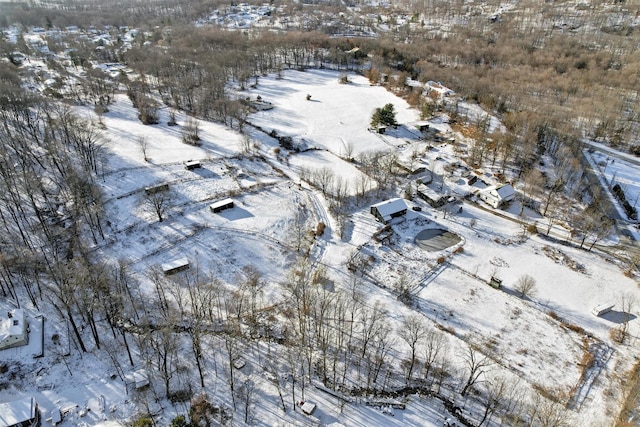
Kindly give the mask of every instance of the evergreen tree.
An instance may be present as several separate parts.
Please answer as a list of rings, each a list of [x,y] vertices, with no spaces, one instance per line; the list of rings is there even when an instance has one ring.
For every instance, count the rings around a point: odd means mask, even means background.
[[[393,126],[397,125],[396,119],[396,115],[393,103],[387,103],[384,107],[380,108],[376,108],[373,114],[371,122],[371,127],[384,126]]]

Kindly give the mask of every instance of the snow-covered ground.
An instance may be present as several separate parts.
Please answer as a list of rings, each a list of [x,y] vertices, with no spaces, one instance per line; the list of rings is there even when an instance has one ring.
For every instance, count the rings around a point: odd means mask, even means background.
[[[611,425],[621,391],[613,378],[629,371],[637,348],[613,343],[608,334],[624,317],[620,306],[600,318],[590,313],[594,305],[638,295],[637,281],[624,275],[617,260],[537,236],[523,238],[521,224],[465,202],[461,213],[444,215],[418,199],[406,203],[421,210],[394,221],[388,239],[374,239],[381,226],[369,213],[369,205],[379,200],[364,201],[349,217],[351,227],[345,238],[339,237],[324,196],[299,179],[300,170],[327,167],[351,183],[362,174],[355,163],[342,159],[372,151],[393,150],[406,162],[414,152],[437,174],[447,161],[455,161],[454,147],[424,141],[415,128],[419,113],[380,86],[371,86],[364,77],[349,74],[349,84],[340,84],[338,73],[318,70],[284,72],[282,78],[265,77],[247,95],[273,103],[274,109],[253,113],[248,120],[265,131],[246,126],[264,159],[243,154],[243,136],[216,123],[200,121],[201,147],[183,145],[179,127],[167,127],[167,111],[161,111],[159,125],[144,126],[136,119],[137,113],[126,96],[118,96],[103,118],[106,160],[101,183],[106,199],[106,239],[92,246],[93,252],[109,262],[124,261],[141,282],[144,291],[154,293],[148,272],[168,261],[184,257],[195,267],[231,287],[246,274],[247,265],[259,270],[265,283],[262,297],[267,305],[283,301],[282,280],[296,261],[296,229],[300,222],[310,231],[322,220],[329,228],[314,240],[316,262],[324,267],[339,291],[353,281],[346,265],[349,258],[361,252],[369,261],[363,286],[367,305],[384,304],[390,326],[397,331],[404,316],[417,311],[433,326],[449,332],[451,371],[463,376],[464,362],[459,355],[473,343],[495,360],[488,375],[520,378],[525,384],[570,398],[574,426]],[[75,348],[68,357],[67,325],[56,323],[56,313],[45,313],[45,358],[24,361],[14,369],[17,382],[0,392],[2,402],[32,394],[46,413],[56,407],[69,409],[61,426],[92,425],[103,419],[129,420],[163,388],[159,380],[145,396],[128,389],[116,374],[105,349],[81,355]],[[304,398],[318,405],[313,416],[281,411],[277,390],[261,369],[266,355],[262,352],[248,346],[243,355],[248,364],[238,372],[238,383],[250,378],[258,386],[251,419],[255,425],[393,425],[440,426],[449,414],[439,399],[411,395],[404,409],[376,409],[359,399],[346,404],[318,388],[308,386]],[[425,228],[443,228],[461,237],[460,243],[438,252],[426,252],[416,246],[413,238]],[[400,127],[382,135],[367,130],[373,109],[393,102]],[[170,196],[162,223],[145,200],[145,187],[168,183]],[[220,403],[230,406],[225,374],[208,375],[205,390]],[[273,130],[313,149],[299,153],[275,153],[276,141],[265,134]],[[176,413],[186,413],[186,405],[161,400],[153,408],[164,407],[159,423],[165,426]],[[583,376],[580,364],[586,347],[600,355],[592,375]],[[521,299],[514,283],[526,273],[536,280],[536,291]],[[407,282],[414,304],[412,308],[398,301],[396,286]],[[229,197],[234,200],[234,208],[214,214],[208,205]],[[406,358],[410,349],[399,340],[392,353],[399,361]],[[630,330],[634,346],[640,331],[634,306]],[[430,125],[444,135],[452,130],[438,117]],[[184,161],[201,160],[201,169],[185,170]],[[502,279],[502,289],[495,289],[486,284],[492,276]],[[147,137],[146,162],[137,138]],[[92,116],[88,108],[77,108],[82,115]],[[233,423],[243,425],[240,413]],[[213,337],[205,344],[220,345]],[[447,187],[458,179],[443,182]],[[479,421],[478,413],[468,416]],[[178,115],[179,125],[186,117]]]

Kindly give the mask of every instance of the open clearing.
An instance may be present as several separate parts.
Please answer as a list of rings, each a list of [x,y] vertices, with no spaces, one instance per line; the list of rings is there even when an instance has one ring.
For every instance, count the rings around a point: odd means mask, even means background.
[[[369,214],[369,206],[383,199],[401,196],[397,189],[381,191],[373,185],[350,210],[342,239],[337,231],[337,221],[330,213],[331,198],[299,178],[301,171],[325,167],[351,185],[347,194],[354,196],[354,184],[364,175],[357,162],[342,159],[353,148],[352,156],[375,150],[395,150],[403,162],[415,156],[439,171],[458,157],[452,144],[425,141],[413,127],[419,114],[384,88],[372,86],[363,76],[350,75],[348,84],[339,84],[337,72],[321,71],[285,72],[282,79],[262,77],[257,87],[242,94],[272,102],[275,109],[253,113],[248,120],[262,130],[247,125],[246,133],[258,147],[254,153],[243,153],[241,135],[218,124],[201,121],[202,146],[194,147],[181,143],[179,130],[165,125],[168,113],[163,109],[159,126],[141,126],[129,99],[119,94],[110,111],[104,114],[107,159],[100,183],[107,198],[105,240],[96,240],[91,251],[109,263],[123,262],[139,281],[144,295],[156,295],[158,283],[167,285],[176,301],[190,290],[195,278],[208,277],[235,291],[255,268],[263,281],[255,295],[265,312],[290,298],[282,288],[302,252],[308,254],[310,268],[324,271],[335,287],[335,294],[359,293],[365,307],[383,306],[391,335],[399,335],[403,320],[414,313],[423,317],[430,327],[446,332],[451,384],[459,384],[466,374],[463,354],[472,345],[492,360],[488,378],[507,377],[520,380],[524,389],[536,389],[566,400],[576,426],[609,426],[620,394],[615,378],[628,372],[637,350],[630,345],[614,345],[608,332],[619,324],[619,315],[596,317],[589,312],[594,306],[638,290],[633,278],[625,277],[615,258],[582,250],[542,236],[523,235],[522,226],[512,218],[465,202],[463,212],[446,215],[417,199],[407,202],[410,210],[386,229]],[[62,405],[74,408],[61,426],[90,425],[104,419],[132,419],[141,400],[157,411],[163,404],[163,424],[187,407],[161,398],[161,380],[152,380],[151,390],[128,397],[123,382],[113,374],[112,360],[102,352],[65,358],[69,342],[67,326],[53,312],[45,327],[46,357],[13,373],[25,379],[24,389],[2,390],[2,397],[32,393],[46,412]],[[268,361],[285,361],[278,344],[256,338],[237,350],[247,364],[237,372],[239,383],[250,379],[257,387],[252,419],[255,425],[312,424],[441,426],[444,418],[451,415],[439,399],[410,395],[405,410],[367,407],[360,398],[346,404],[308,383],[304,398],[319,405],[312,418],[297,411],[281,412],[277,388],[265,373]],[[213,333],[204,339],[206,377],[204,390],[216,397],[217,404],[230,406],[228,378],[221,364],[225,340]],[[373,109],[394,102],[401,127],[382,136],[367,130]],[[145,198],[145,187],[168,184],[166,208],[161,222]],[[190,269],[165,280],[158,272],[160,264],[182,258],[189,259]],[[286,153],[268,133],[274,129],[309,148],[301,153]],[[398,338],[390,351],[392,367],[405,366],[410,348]],[[459,386],[443,388],[455,400],[476,410],[467,416],[477,422],[480,406],[473,397],[459,398]],[[536,293],[520,299],[515,284],[524,273],[536,279]],[[195,374],[182,364],[175,380],[196,388]],[[289,311],[281,318],[268,312],[266,324],[291,327]],[[446,121],[436,116],[430,126],[443,136],[452,131]],[[214,202],[229,198],[235,207],[215,214],[209,207]],[[147,162],[133,140],[146,135],[150,143]],[[191,349],[185,336],[175,343],[183,350],[185,365],[191,364]],[[282,373],[282,390],[289,405],[293,390],[287,373]],[[580,365],[586,351],[598,362],[586,375]],[[200,160],[202,167],[191,171],[183,166],[189,160]],[[502,279],[502,289],[487,286],[491,276]],[[399,388],[405,384],[397,372],[388,381]],[[349,384],[358,384],[360,373],[345,373]],[[639,336],[636,317],[629,325],[632,337]],[[455,178],[457,189],[471,191],[459,176]],[[78,108],[84,115],[91,115],[90,108]],[[54,333],[62,343],[52,345]],[[327,229],[317,233],[321,221]],[[80,408],[92,409],[80,416]],[[128,368],[125,354],[120,362]],[[357,263],[356,275],[349,270]]]

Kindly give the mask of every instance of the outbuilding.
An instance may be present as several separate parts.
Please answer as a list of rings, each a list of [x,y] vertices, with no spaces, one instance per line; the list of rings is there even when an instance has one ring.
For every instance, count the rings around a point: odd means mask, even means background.
[[[194,169],[201,168],[201,164],[200,161],[194,160],[189,161],[185,162],[185,168],[188,170],[192,170]]]
[[[605,303],[595,306],[592,310],[592,314],[597,317],[598,317],[609,312],[613,310],[615,303],[607,302],[609,303]]]
[[[131,389],[139,390],[149,385],[149,375],[146,369],[139,369],[125,376],[124,380],[127,391]]]
[[[213,213],[218,213],[226,209],[229,209],[234,207],[234,202],[232,199],[228,198],[227,199],[221,200],[215,203],[210,205],[210,208]]]
[[[162,264],[162,269],[165,275],[171,275],[189,269],[190,266],[187,258],[181,258]]]
[[[166,183],[162,183],[164,184],[160,184],[153,186],[147,187],[144,189],[146,194],[148,195],[155,194],[161,192],[170,190],[169,189],[169,185]]]
[[[451,195],[445,194],[441,194],[424,184],[419,184],[416,192],[418,196],[427,202],[430,206],[434,208],[438,208],[445,205],[450,196]]]
[[[403,199],[399,198],[393,198],[395,199],[390,199],[371,206],[370,209],[370,213],[376,217],[380,221],[385,224],[386,224],[393,218],[402,216],[406,214],[407,210],[407,206]]]
[[[305,402],[300,402],[301,409],[304,414],[308,415],[312,415],[316,408],[316,405],[311,402],[307,401]]]
[[[511,185],[507,184],[500,184],[502,185],[488,187],[480,192],[479,195],[480,199],[490,205],[494,208],[497,209],[515,198],[515,189]]]
[[[29,341],[28,328],[28,323],[25,317],[24,310],[19,308],[11,310],[6,313],[6,317],[2,318],[0,322],[0,350],[27,345]]]
[[[40,425],[40,415],[37,403],[33,397],[28,397],[18,400],[5,403],[0,403],[0,427],[31,427]]]

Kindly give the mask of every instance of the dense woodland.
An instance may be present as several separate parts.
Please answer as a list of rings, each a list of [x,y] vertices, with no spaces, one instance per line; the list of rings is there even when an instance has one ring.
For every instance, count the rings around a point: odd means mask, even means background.
[[[364,305],[358,278],[344,292],[322,293],[323,271],[313,269],[304,256],[283,282],[288,304],[267,309],[259,291],[264,282],[256,271],[246,271],[233,287],[219,283],[203,269],[195,269],[178,282],[165,279],[159,271],[149,274],[157,294],[152,298],[141,295],[123,260],[114,266],[93,257],[83,238],[95,244],[105,239],[102,195],[99,186],[103,158],[100,125],[75,116],[64,102],[96,105],[96,112],[107,111],[116,91],[125,88],[144,122],[152,123],[159,103],[204,119],[217,120],[241,131],[249,113],[248,104],[230,92],[230,83],[243,90],[268,73],[317,67],[359,72],[407,99],[427,117],[446,110],[460,131],[476,140],[466,159],[473,167],[498,166],[506,179],[521,184],[524,194],[539,203],[539,209],[587,235],[602,237],[612,226],[597,190],[589,186],[580,163],[581,138],[589,137],[630,152],[640,153],[638,105],[640,58],[636,28],[627,20],[610,22],[610,16],[633,16],[638,12],[623,2],[592,2],[584,9],[567,2],[519,4],[518,12],[501,14],[498,20],[475,14],[462,2],[425,2],[395,5],[396,12],[415,16],[412,25],[397,26],[376,38],[334,38],[319,24],[312,28],[292,28],[286,32],[259,31],[234,32],[208,26],[195,28],[188,22],[207,13],[214,5],[143,2],[120,15],[104,14],[94,4],[74,3],[66,9],[10,8],[0,19],[0,26],[11,24],[51,26],[77,25],[89,18],[96,25],[149,25],[150,37],[140,36],[126,52],[116,45],[99,50],[83,39],[51,40],[50,49],[61,52],[68,46],[75,64],[86,69],[86,80],[72,91],[49,92],[49,99],[22,89],[18,67],[0,62],[0,186],[1,293],[4,297],[36,307],[49,304],[71,325],[73,352],[105,350],[121,376],[138,356],[155,365],[167,398],[178,399],[189,391],[190,375],[184,365],[193,363],[198,381],[204,387],[205,376],[226,371],[235,411],[248,421],[254,385],[234,381],[234,362],[242,352],[263,353],[268,360],[283,360],[290,370],[291,395],[285,395],[282,382],[276,380],[283,410],[291,410],[315,374],[330,388],[354,394],[372,391],[384,395],[403,387],[417,386],[439,391],[446,383],[466,394],[472,390],[483,367],[494,362],[472,345],[461,357],[468,369],[463,373],[449,373],[444,334],[418,317],[406,319],[400,339],[412,349],[411,357],[398,366],[388,355],[395,344],[381,307]],[[562,397],[540,393],[527,405],[517,384],[499,383],[481,386],[486,410],[483,424],[498,410],[512,421],[509,425],[528,425],[527,419],[542,425],[569,425]],[[507,131],[489,133],[486,120],[472,120],[459,113],[457,103],[421,92],[410,81],[438,81],[500,117]],[[356,160],[381,189],[393,184],[393,161],[383,155]],[[124,74],[114,80],[92,66],[90,61],[123,62],[142,76],[131,80]],[[213,417],[217,410],[204,400],[192,404],[191,419],[196,425],[198,417]],[[357,207],[357,198],[346,205],[338,191],[328,190],[338,217]],[[553,165],[554,174],[544,176],[534,167],[541,161]],[[0,39],[0,52],[6,57],[17,47]],[[118,360],[116,350],[125,346],[129,360]],[[438,23],[449,22],[448,28],[425,25],[427,17]],[[308,5],[281,5],[303,13]],[[322,4],[324,11],[340,10],[340,5]],[[364,27],[371,25],[363,19],[348,24]],[[193,354],[179,354],[186,342]],[[90,335],[78,328],[81,323],[89,326]],[[316,175],[315,183],[321,189],[323,178]],[[177,288],[190,289],[186,297]],[[204,352],[214,359],[205,363]]]

